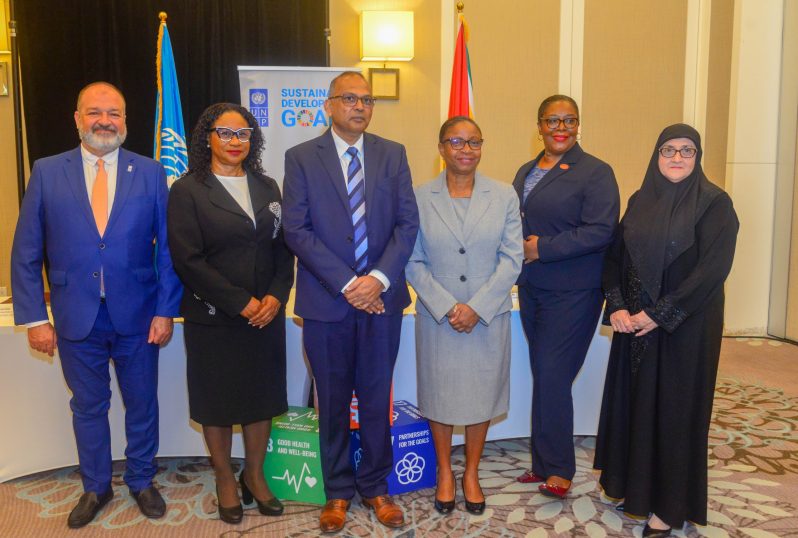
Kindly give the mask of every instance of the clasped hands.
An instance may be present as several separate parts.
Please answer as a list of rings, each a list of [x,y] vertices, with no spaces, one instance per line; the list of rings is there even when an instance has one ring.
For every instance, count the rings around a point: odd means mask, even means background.
[[[479,316],[469,305],[462,303],[456,303],[447,314],[448,320],[453,329],[459,332],[470,333],[479,321]]]
[[[524,264],[530,263],[539,259],[538,242],[540,236],[534,235],[530,235],[525,238],[523,243],[524,257]]]
[[[643,336],[658,327],[658,324],[649,317],[644,310],[643,310],[631,316],[628,310],[619,310],[610,314],[610,320],[613,330],[620,333],[635,333],[635,336]]]
[[[281,302],[276,298],[270,295],[266,295],[260,301],[254,297],[252,297],[246,307],[241,311],[241,315],[249,320],[248,324],[260,329],[269,324],[277,315],[281,306]]]
[[[384,304],[380,296],[384,288],[383,284],[377,278],[370,275],[365,275],[356,278],[344,291],[344,296],[349,303],[355,308],[366,312],[370,314],[381,314],[385,312]]]

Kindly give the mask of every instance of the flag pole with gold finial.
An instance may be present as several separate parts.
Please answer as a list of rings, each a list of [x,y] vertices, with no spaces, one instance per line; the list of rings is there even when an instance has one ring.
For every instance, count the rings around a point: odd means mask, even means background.
[[[157,43],[156,67],[157,79],[157,88],[158,96],[157,111],[163,110],[163,92],[162,69],[162,46],[164,31],[166,24],[166,20],[168,16],[166,12],[161,12],[158,14],[160,22]],[[162,126],[163,113],[157,114],[157,122],[155,131],[156,135],[156,139],[155,160],[159,160],[161,152],[161,139],[160,135]]]

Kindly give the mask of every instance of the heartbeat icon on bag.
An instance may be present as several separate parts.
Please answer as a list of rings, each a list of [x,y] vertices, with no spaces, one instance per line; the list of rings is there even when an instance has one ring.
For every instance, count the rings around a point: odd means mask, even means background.
[[[303,482],[309,487],[312,488],[317,484],[318,480],[314,477],[310,475],[311,472],[306,462],[303,464],[302,470],[298,480],[296,476],[292,476],[286,468],[282,476],[272,476],[271,479],[285,481],[289,484],[288,485],[294,488],[296,494],[298,494]],[[304,475],[307,471],[307,476]]]

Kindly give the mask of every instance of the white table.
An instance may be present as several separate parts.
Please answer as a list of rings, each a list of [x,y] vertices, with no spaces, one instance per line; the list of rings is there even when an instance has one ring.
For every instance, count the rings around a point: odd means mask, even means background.
[[[0,430],[3,434],[0,444],[0,482],[44,470],[78,464],[68,402],[70,395],[62,376],[57,354],[55,358],[33,352],[28,348],[25,328],[13,326],[9,305],[0,303]],[[207,454],[199,425],[189,420],[182,324],[176,323],[173,339],[160,353],[159,380],[160,426],[160,456],[190,456]],[[517,308],[512,313],[511,401],[509,414],[495,420],[489,431],[489,439],[517,438],[530,435],[531,377],[526,344]],[[575,410],[575,433],[581,435],[596,434],[611,333],[597,327],[585,364],[573,387]],[[287,367],[288,400],[290,405],[306,405],[310,382],[301,342],[301,321],[289,314],[287,321]],[[414,330],[414,315],[409,308],[403,320],[401,343],[394,376],[394,399],[416,402],[416,380]],[[112,367],[113,394],[110,415],[112,438],[113,459],[124,459],[124,414]],[[241,435],[234,435],[233,456],[243,457]],[[462,443],[462,430],[456,434],[455,444]]]

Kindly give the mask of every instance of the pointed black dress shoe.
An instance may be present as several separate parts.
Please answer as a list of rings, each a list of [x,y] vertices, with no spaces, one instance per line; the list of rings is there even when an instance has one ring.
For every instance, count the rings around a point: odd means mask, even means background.
[[[84,526],[91,522],[97,514],[113,497],[113,491],[109,488],[105,493],[98,495],[93,492],[86,492],[80,498],[78,503],[69,514],[67,523],[69,528],[79,528]]]
[[[466,510],[470,513],[476,515],[481,515],[485,510],[486,504],[484,500],[481,502],[473,502],[469,501],[465,494],[464,481],[464,476],[461,479],[461,484],[463,491],[463,495],[464,497]]]
[[[243,503],[246,505],[251,504],[254,500],[256,503],[259,511],[262,515],[269,516],[279,516],[283,514],[284,510],[284,506],[274,495],[271,499],[264,501],[255,498],[245,481],[243,471],[240,476],[239,481],[241,486]]]
[[[217,504],[217,508],[220,519],[224,522],[230,524],[237,524],[241,522],[243,518],[243,509],[240,503],[234,506],[228,507],[223,507],[219,501],[218,484],[216,488]]]
[[[434,499],[434,507],[436,511],[443,515],[446,515],[454,511],[455,506],[455,497],[450,501],[442,501],[438,499],[437,494],[437,487]],[[456,481],[453,472],[452,474],[452,481],[456,489]]]
[[[455,500],[447,501],[442,501],[436,498],[434,500],[434,507],[437,512],[443,515],[449,514],[454,511],[455,505]]]
[[[647,522],[641,535],[646,538],[664,538],[670,536],[672,528],[664,529],[655,529],[650,527]]]
[[[161,518],[165,514],[166,506],[164,499],[159,492],[154,486],[150,485],[148,488],[135,492],[131,491],[131,494],[135,499],[142,514],[148,518],[155,519]]]

